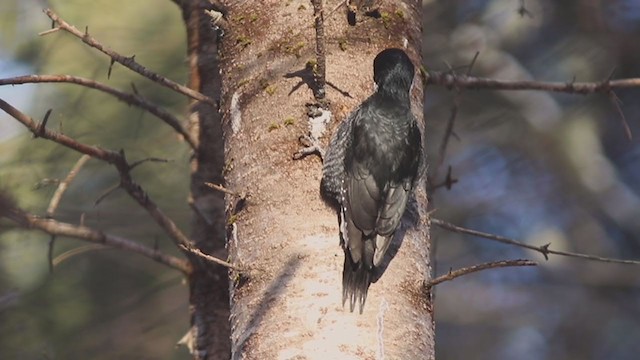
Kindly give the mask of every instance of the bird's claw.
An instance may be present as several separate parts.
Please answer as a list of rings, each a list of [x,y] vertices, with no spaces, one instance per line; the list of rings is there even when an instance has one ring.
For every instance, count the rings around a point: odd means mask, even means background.
[[[320,145],[318,140],[311,137],[307,135],[303,135],[298,138],[299,142],[303,147],[299,149],[296,153],[293,154],[293,159],[298,160],[312,154],[317,154],[323,161],[324,159],[325,150]]]

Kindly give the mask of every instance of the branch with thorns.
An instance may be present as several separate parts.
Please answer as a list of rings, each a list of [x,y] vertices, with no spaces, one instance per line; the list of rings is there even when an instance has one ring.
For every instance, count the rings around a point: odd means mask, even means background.
[[[478,237],[524,248],[538,252],[544,256],[545,260],[549,260],[549,254],[601,262],[612,263],[636,265],[640,265],[640,260],[630,260],[610,258],[586,254],[554,250],[550,249],[551,243],[539,246],[530,245],[510,238],[461,227],[439,219],[431,218],[430,220],[432,224],[449,231]]]
[[[317,101],[322,101],[325,99],[326,91],[325,89],[326,85],[326,59],[325,46],[324,23],[324,13],[322,0],[312,0],[314,12],[314,25],[316,36],[316,65],[313,70],[317,90],[314,95]]]
[[[483,90],[531,90],[585,95],[590,94],[602,93],[608,95],[614,107],[620,116],[627,137],[631,140],[632,136],[628,123],[620,106],[620,101],[614,91],[617,89],[640,88],[640,78],[635,78],[612,80],[613,70],[605,80],[598,82],[577,82],[573,80],[569,82],[547,82],[522,80],[524,81],[501,80],[456,74],[450,71],[446,72],[427,71],[425,75],[425,85],[437,85],[446,87],[450,89]]]
[[[80,157],[72,168],[69,172],[65,179],[58,183],[58,186],[51,199],[48,207],[46,211],[46,216],[49,218],[53,218],[55,212],[58,207],[61,200],[64,194],[68,188],[70,184],[75,178],[80,170],[86,163],[91,157],[85,154]]]
[[[462,92],[462,88],[460,87],[454,86],[455,90],[454,102],[452,106],[451,113],[447,123],[446,129],[442,139],[439,151],[439,165],[442,165],[445,157],[446,150],[450,136],[454,133],[453,130],[458,111],[460,99]],[[469,76],[476,61],[479,55],[479,52],[476,52],[472,60],[467,69],[466,76]],[[454,71],[451,66],[447,64],[449,68],[449,73],[454,75]]]
[[[41,36],[50,34],[59,30],[63,30],[73,35],[81,40],[86,44],[98,50],[112,58],[108,73],[110,76],[112,67],[116,62],[149,79],[159,84],[191,98],[197,100],[205,102],[215,106],[216,102],[211,98],[201,93],[187,87],[179,84],[148,69],[135,61],[135,55],[130,57],[126,57],[103,45],[96,39],[89,35],[88,28],[85,28],[84,34],[74,26],[68,23],[50,9],[44,9],[43,11],[53,22],[55,27],[53,29],[39,33]]]
[[[452,280],[459,277],[476,272],[491,269],[506,267],[537,266],[537,263],[526,259],[518,259],[516,260],[507,260],[485,263],[459,269],[455,271],[451,270],[446,274],[437,277],[425,283],[425,289],[429,290],[433,287],[443,282]]]
[[[169,218],[137,183],[132,178],[130,172],[133,166],[127,161],[123,150],[116,152],[95,146],[84,144],[64,134],[50,130],[38,123],[28,116],[1,99],[0,100],[0,108],[20,122],[32,132],[40,137],[53,141],[59,144],[81,153],[103,161],[113,165],[118,171],[120,178],[119,188],[124,189],[139,205],[145,209],[156,222],[169,236],[179,248],[183,249],[187,253],[193,253],[186,249],[191,249],[191,240],[185,235],[181,231],[171,218]],[[233,265],[218,259],[217,263],[229,267]],[[136,162],[134,166],[143,162]],[[50,234],[56,235],[55,231]],[[155,159],[144,159],[150,161]],[[46,231],[48,228],[41,228]]]
[[[157,249],[151,248],[129,239],[123,237],[110,234],[85,226],[80,226],[54,220],[54,219],[38,217],[23,210],[14,205],[12,200],[0,193],[0,218],[7,218],[21,228],[28,229],[37,229],[53,236],[65,236],[117,248],[141,255],[178,270],[186,274],[191,273],[191,266],[187,261],[161,252]],[[54,264],[51,260],[50,264]]]
[[[68,75],[28,75],[10,78],[0,79],[0,85],[14,85],[34,83],[70,83],[98,90],[111,95],[119,100],[131,105],[137,106],[151,113],[171,127],[185,139],[192,149],[196,149],[198,145],[198,141],[181,125],[181,121],[176,117],[161,107],[152,103],[152,102],[139,95],[134,86],[134,94],[127,93],[90,79]],[[43,127],[47,123],[43,120]]]
[[[80,170],[91,157],[85,154],[84,153],[77,161],[64,180],[60,181],[51,199],[48,207],[46,211],[46,218],[52,219],[56,210],[57,209],[62,198],[68,188]],[[52,234],[48,246],[48,259],[50,272],[53,272],[54,264],[53,256],[56,236]],[[41,123],[40,130],[44,129],[44,127]],[[50,114],[49,110],[46,114]]]

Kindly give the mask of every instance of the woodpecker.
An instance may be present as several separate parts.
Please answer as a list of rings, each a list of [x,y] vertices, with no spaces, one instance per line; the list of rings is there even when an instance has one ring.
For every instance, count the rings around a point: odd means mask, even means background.
[[[374,58],[373,67],[376,90],[341,123],[331,140],[325,156],[321,184],[321,193],[324,199],[336,208],[338,216],[340,243],[345,253],[342,284],[343,288],[342,305],[348,298],[351,313],[358,302],[360,314],[363,309],[371,282],[378,280],[376,270],[380,266],[399,225],[418,175],[421,164],[422,145],[421,134],[411,110],[410,93],[414,76],[414,66],[405,52],[400,49],[390,48],[382,51]]]

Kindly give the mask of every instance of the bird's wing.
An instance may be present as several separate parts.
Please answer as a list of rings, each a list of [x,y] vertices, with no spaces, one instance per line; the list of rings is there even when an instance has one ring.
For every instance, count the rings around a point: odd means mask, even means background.
[[[347,190],[346,195],[346,201],[351,219],[357,228],[367,235],[376,229],[376,222],[378,215],[379,204],[382,196],[381,191],[376,182],[373,175],[369,170],[367,164],[354,160],[351,165],[350,169],[347,170],[351,176],[347,176],[346,185]]]
[[[420,151],[421,147],[419,130],[413,126],[407,139],[409,144],[415,144],[406,148],[397,160],[401,164],[397,167],[403,170],[395,176],[390,176],[385,184],[378,186],[371,171],[375,165],[363,160],[359,162],[357,157],[351,164],[351,168],[347,170],[353,176],[349,177],[348,191],[351,214],[354,224],[368,237],[375,239],[374,253],[370,255],[374,258],[367,261],[373,261],[373,265],[379,266],[399,225],[406,208],[411,192],[420,160]]]
[[[381,192],[376,182],[367,165],[354,159],[347,170],[350,176],[346,176],[345,185],[346,189],[345,198],[346,215],[347,219],[346,234],[347,235],[346,244],[354,263],[358,263],[362,261],[367,269],[373,268],[373,260],[375,252],[375,247],[372,241],[366,239],[376,234],[374,233],[378,214],[378,208],[381,197]]]
[[[406,187],[401,184],[390,184],[388,189],[376,222],[376,233],[378,234],[375,239],[375,247],[376,249],[373,260],[375,267],[380,265],[403,215],[408,201],[411,187]]]
[[[367,237],[373,234],[375,241],[375,247],[365,252],[365,262],[369,267],[380,264],[385,253],[398,226],[406,207],[411,187],[403,184],[391,183],[385,191],[380,191],[373,177],[364,165],[359,163],[354,163],[352,176],[347,177],[347,200],[348,212],[351,222],[356,228],[347,228],[347,243],[355,262],[358,262],[359,254],[363,253],[364,248],[362,232]]]
[[[405,183],[391,183],[387,189],[386,196],[380,209],[376,223],[376,232],[381,235],[386,236],[391,236],[398,226],[401,218],[404,213],[411,189],[411,186],[406,186]]]
[[[405,171],[397,178],[389,182],[387,187],[384,192],[384,200],[380,209],[376,225],[376,232],[381,235],[386,236],[391,236],[396,230],[405,211],[408,200],[415,181],[417,177],[418,170],[422,161],[421,153],[422,149],[420,132],[414,121],[407,138],[409,146],[405,148],[403,155],[400,160],[400,167]]]
[[[346,149],[351,146],[351,133],[354,120],[360,109],[357,108],[341,123],[331,139],[323,160],[323,173],[321,183],[321,191],[323,195],[340,203],[341,201],[345,168],[344,162]]]

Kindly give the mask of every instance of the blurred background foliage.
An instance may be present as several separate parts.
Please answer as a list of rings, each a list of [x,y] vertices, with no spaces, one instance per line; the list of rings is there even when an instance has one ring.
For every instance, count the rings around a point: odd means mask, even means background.
[[[535,245],[550,243],[553,249],[640,260],[640,139],[638,90],[617,90],[634,137],[627,140],[620,117],[605,94],[584,96],[523,91],[465,91],[460,95],[455,134],[442,161],[438,150],[456,93],[430,86],[425,107],[431,178],[441,182],[449,165],[458,181],[451,190],[439,189],[431,197],[436,217],[470,228],[517,238]],[[440,285],[436,288],[437,359],[636,359],[640,349],[640,278],[637,267],[602,263],[552,256],[548,262],[530,251],[433,229],[436,273],[487,261],[527,257],[541,261],[540,267],[484,271]],[[50,275],[46,259],[48,237],[36,232],[14,231],[0,223],[0,359],[38,359],[189,358],[186,352],[173,346],[188,328],[188,295],[180,274],[145,259],[115,250],[90,250],[63,260]],[[424,0],[424,64],[427,69],[446,71],[451,66],[464,74],[476,51],[481,52],[470,74],[501,79],[533,79],[553,81],[603,81],[615,67],[614,78],[640,77],[640,0],[525,0],[527,14],[519,15],[520,0]],[[39,10],[50,5],[67,20],[117,51],[178,82],[186,83],[185,31],[178,8],[171,1],[145,0],[44,1],[3,0],[0,4],[0,77],[28,74],[66,74],[88,77],[128,92],[134,84],[139,93],[184,119],[188,101],[116,65],[108,80],[109,59],[64,33],[39,37],[35,34],[50,27],[50,20]],[[0,97],[39,120],[50,107],[53,111],[48,125],[88,143],[116,150],[123,148],[131,161],[153,156],[172,160],[167,164],[150,163],[135,169],[134,177],[182,228],[188,228],[188,149],[168,127],[149,115],[99,92],[68,84],[0,86]],[[9,189],[22,207],[42,215],[56,186],[36,186],[44,179],[63,179],[80,155],[42,140],[35,140],[3,112],[0,116],[0,188]],[[90,160],[79,174],[56,213],[57,219],[77,223],[83,213],[86,224],[174,252],[170,241],[138,206],[118,191],[94,207],[96,198],[119,180],[110,166]],[[69,239],[57,239],[55,257],[87,244]]]
[[[39,232],[10,230],[0,227],[0,359],[146,359],[190,358],[186,350],[174,346],[189,327],[188,292],[179,273],[146,259],[117,250],[88,248],[79,255],[67,257],[67,251],[88,246],[83,242],[60,238],[55,243],[55,257],[63,260],[50,275],[47,261],[48,237]],[[185,30],[179,8],[170,1],[139,0],[43,1],[3,0],[0,4],[0,73],[2,78],[27,74],[66,74],[90,78],[127,92],[134,86],[141,95],[185,120],[188,100],[147,80],[116,64],[108,78],[109,58],[65,33],[59,32],[40,37],[36,33],[51,28],[51,22],[41,9],[50,6],[67,21],[82,30],[87,26],[91,35],[123,55],[131,56],[148,68],[180,83],[187,82]],[[169,163],[148,163],[134,169],[133,176],[159,205],[184,229],[188,229],[189,152],[186,143],[178,140],[174,131],[156,118],[98,91],[70,84],[35,84],[0,87],[0,97],[39,121],[49,108],[53,109],[47,127],[60,130],[82,142],[116,150],[123,149],[130,161],[153,157],[168,159]],[[146,213],[123,192],[117,191],[95,206],[96,198],[120,181],[112,166],[91,159],[82,169],[60,204],[55,216],[58,220],[79,223],[82,215],[87,225],[130,238],[170,253],[176,252],[172,243]],[[35,139],[3,112],[0,116],[0,187],[9,191],[22,207],[36,214],[43,214],[57,185],[42,186],[43,179],[64,179],[80,154],[40,139]]]
[[[551,243],[550,248],[617,258],[640,259],[640,100],[640,88],[616,91],[634,136],[628,140],[619,114],[606,95],[572,95],[525,91],[465,91],[460,95],[454,135],[442,162],[439,148],[455,99],[455,92],[433,87],[426,90],[426,110],[430,175],[435,183],[444,180],[449,165],[459,182],[449,191],[441,187],[432,196],[435,217],[469,228],[516,238],[536,246]],[[553,256],[548,260],[530,251],[433,228],[435,269],[439,275],[451,269],[488,261],[528,257],[540,261],[538,268],[512,268],[481,272],[440,285],[436,290],[436,355],[440,359],[637,359],[640,352],[640,268]],[[604,81],[614,71],[613,78],[640,77],[640,0],[580,0],[562,1],[540,0],[480,0],[432,1],[424,3],[424,64],[427,69],[445,71],[451,67],[464,75],[477,50],[479,54],[470,74],[495,79],[557,81]],[[518,10],[523,3],[527,11],[521,16]]]

